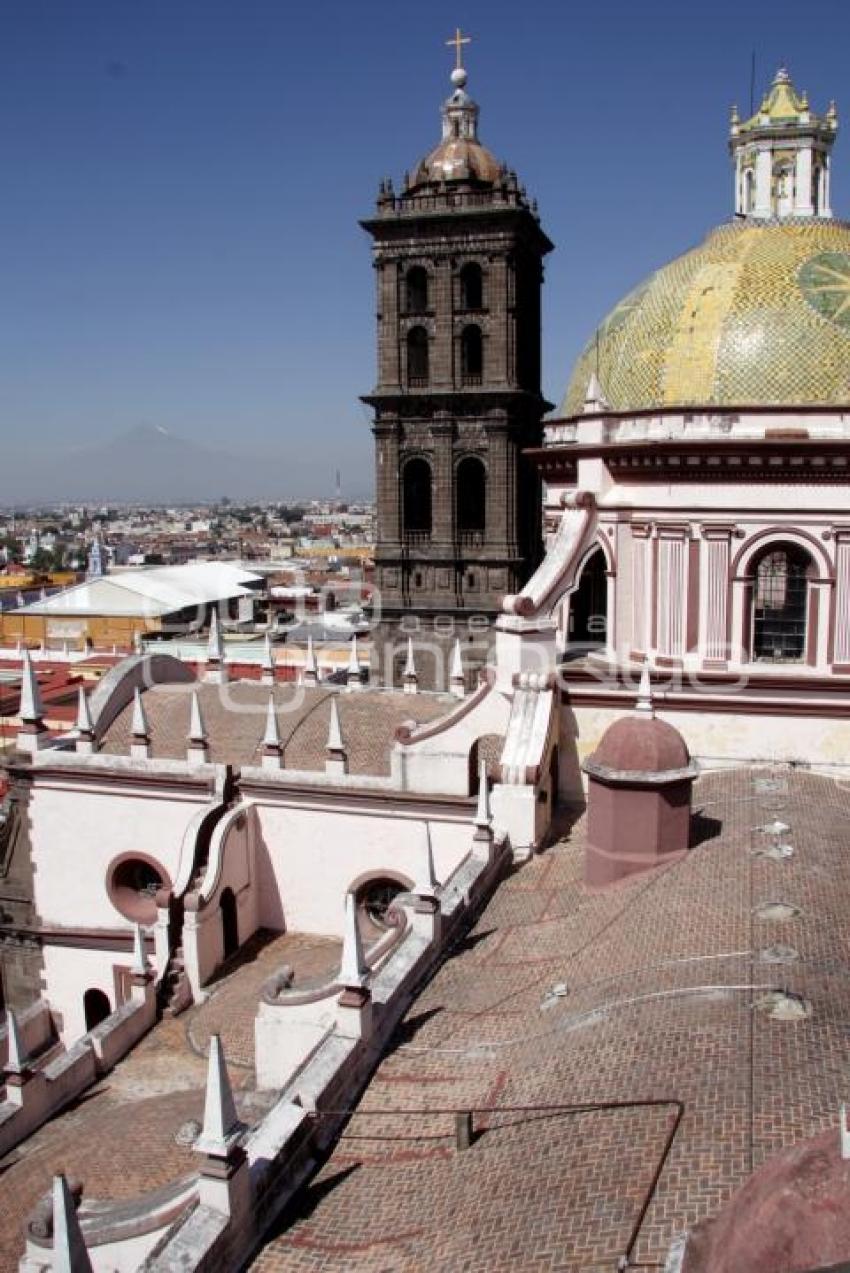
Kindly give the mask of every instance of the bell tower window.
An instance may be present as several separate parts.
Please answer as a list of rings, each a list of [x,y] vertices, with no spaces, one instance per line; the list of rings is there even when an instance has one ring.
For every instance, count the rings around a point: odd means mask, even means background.
[[[476,385],[481,383],[483,371],[483,345],[481,328],[473,324],[464,328],[461,337],[461,374],[463,383],[469,385]]]
[[[428,334],[425,328],[421,326],[417,326],[410,329],[407,336],[407,362],[408,384],[412,387],[424,387],[429,381],[429,347]]]
[[[408,270],[405,279],[405,299],[407,312],[411,314],[418,314],[425,313],[428,309],[428,275],[426,269],[420,266],[414,266]]]
[[[483,280],[481,267],[475,262],[464,265],[460,273],[460,305],[463,310],[478,310],[482,308],[483,302]]]
[[[486,523],[486,471],[483,462],[475,456],[468,456],[458,463],[456,475],[456,525],[461,536],[479,534],[483,536]]]
[[[425,536],[430,535],[432,528],[432,479],[431,468],[427,460],[417,457],[406,461],[403,470],[403,504],[402,509],[404,535],[416,534]]]

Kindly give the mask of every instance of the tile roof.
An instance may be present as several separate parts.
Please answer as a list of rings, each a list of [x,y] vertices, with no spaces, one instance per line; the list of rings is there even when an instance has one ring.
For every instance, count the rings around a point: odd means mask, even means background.
[[[404,694],[396,691],[366,690],[350,693],[288,685],[275,685],[274,692],[286,768],[323,771],[332,697],[336,697],[351,774],[379,776],[390,774],[390,755],[397,726],[410,720],[421,723],[437,719],[457,707],[457,699],[447,694]],[[186,752],[192,689],[196,687],[209,741],[211,762],[247,766],[259,764],[270,688],[251,680],[218,685],[207,683],[153,686],[143,694],[151,734],[153,758],[182,759]],[[101,750],[106,754],[128,754],[132,706],[128,705],[106,732]]]

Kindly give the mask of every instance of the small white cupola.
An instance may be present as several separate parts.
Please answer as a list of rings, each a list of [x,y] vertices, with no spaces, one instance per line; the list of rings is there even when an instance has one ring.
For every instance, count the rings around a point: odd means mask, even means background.
[[[785,67],[779,69],[759,108],[749,119],[741,121],[736,106],[732,108],[729,145],[735,166],[735,213],[737,217],[762,220],[784,218],[831,218],[830,153],[837,134],[838,120],[835,102],[831,103],[824,115],[816,115],[811,110],[806,92],[798,93]]]

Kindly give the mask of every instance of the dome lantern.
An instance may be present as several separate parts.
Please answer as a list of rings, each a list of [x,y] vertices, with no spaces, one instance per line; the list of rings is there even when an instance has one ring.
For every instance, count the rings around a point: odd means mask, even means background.
[[[409,188],[415,191],[419,186],[455,181],[494,185],[502,179],[502,166],[489,150],[480,143],[478,136],[479,107],[466,91],[467,72],[461,63],[461,46],[470,43],[470,37],[462,35],[458,28],[454,37],[446,43],[456,48],[456,64],[451,74],[452,91],[441,107],[442,129],[441,142],[418,165],[412,177]]]
[[[837,115],[833,104],[823,117],[812,113],[806,91],[799,95],[788,72],[783,66],[778,71],[757,112],[742,122],[734,109],[730,126],[730,150],[735,163],[735,212],[737,217],[760,219],[799,217],[831,218],[830,189],[830,151],[837,132]]]

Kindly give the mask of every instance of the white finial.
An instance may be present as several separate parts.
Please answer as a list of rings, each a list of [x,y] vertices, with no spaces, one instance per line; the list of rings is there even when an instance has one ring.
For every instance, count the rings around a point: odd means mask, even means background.
[[[307,643],[307,647],[303,672],[302,681],[305,686],[316,686],[318,683],[318,666],[315,653],[312,636],[308,634]]]
[[[210,1039],[203,1128],[193,1147],[195,1151],[219,1158],[227,1158],[241,1130],[219,1034],[213,1034]]]
[[[356,900],[353,892],[347,892],[345,899],[344,939],[339,977],[339,983],[346,988],[362,988],[366,984],[368,977],[368,968],[364,960],[362,940],[358,922]]]
[[[207,654],[207,658],[208,662],[216,662],[221,663],[224,659],[223,643],[219,623],[218,610],[213,608],[211,615],[208,639]]]
[[[137,976],[146,976],[148,972],[148,967],[145,953],[144,940],[144,933],[141,924],[137,923],[134,925],[133,944],[133,961],[131,967],[131,973]]]
[[[25,1072],[29,1065],[29,1057],[20,1030],[15,1012],[10,1007],[6,1013],[7,1035],[7,1060],[4,1068],[9,1073],[19,1075]]]
[[[413,891],[421,896],[433,896],[439,883],[435,872],[432,843],[429,822],[424,822],[424,836],[417,871],[417,875]]]
[[[406,693],[415,693],[418,685],[418,676],[416,670],[414,656],[414,650],[412,637],[408,637],[406,662],[403,670],[402,677],[403,688]]]
[[[636,715],[650,717],[654,717],[654,710],[652,698],[650,674],[648,667],[644,667],[641,674],[637,698],[634,710]]]
[[[281,742],[275,708],[275,704],[274,695],[270,693],[267,708],[265,732],[263,737],[262,744],[264,748],[275,749],[279,749]]]
[[[22,722],[40,724],[43,719],[44,710],[39,685],[28,649],[24,647],[22,651],[22,678],[19,714]]]
[[[342,735],[336,696],[331,697],[328,739],[326,746],[327,751],[333,753],[345,753],[345,744]]]
[[[188,738],[190,743],[204,744],[208,741],[197,690],[193,690],[191,700],[190,722]]]
[[[609,404],[605,396],[597,374],[594,370],[589,379],[584,400],[584,410],[586,414],[608,410]]]
[[[453,650],[450,671],[450,692],[462,699],[465,695],[465,682],[460,639],[456,638]]]
[[[149,726],[140,690],[137,686],[134,691],[134,700],[131,724],[131,734],[134,739],[145,740],[150,738]]]
[[[478,799],[474,822],[477,828],[484,830],[490,828],[492,823],[492,815],[489,794],[489,786],[486,761],[482,758],[479,765],[479,780]]]
[[[350,647],[350,654],[347,673],[347,682],[349,689],[358,689],[362,687],[362,682],[361,671],[358,654],[357,634],[355,634],[352,639]]]
[[[266,684],[274,684],[275,669],[275,665],[271,640],[269,634],[265,633],[264,648],[262,663],[262,682]]]
[[[76,720],[76,729],[78,736],[85,738],[91,738],[94,729],[90,709],[89,701],[84,687],[81,683],[78,689],[78,708]]]
[[[53,1180],[53,1249],[50,1267],[53,1273],[92,1273],[92,1266],[82,1234],[74,1200],[64,1175],[58,1173]]]

